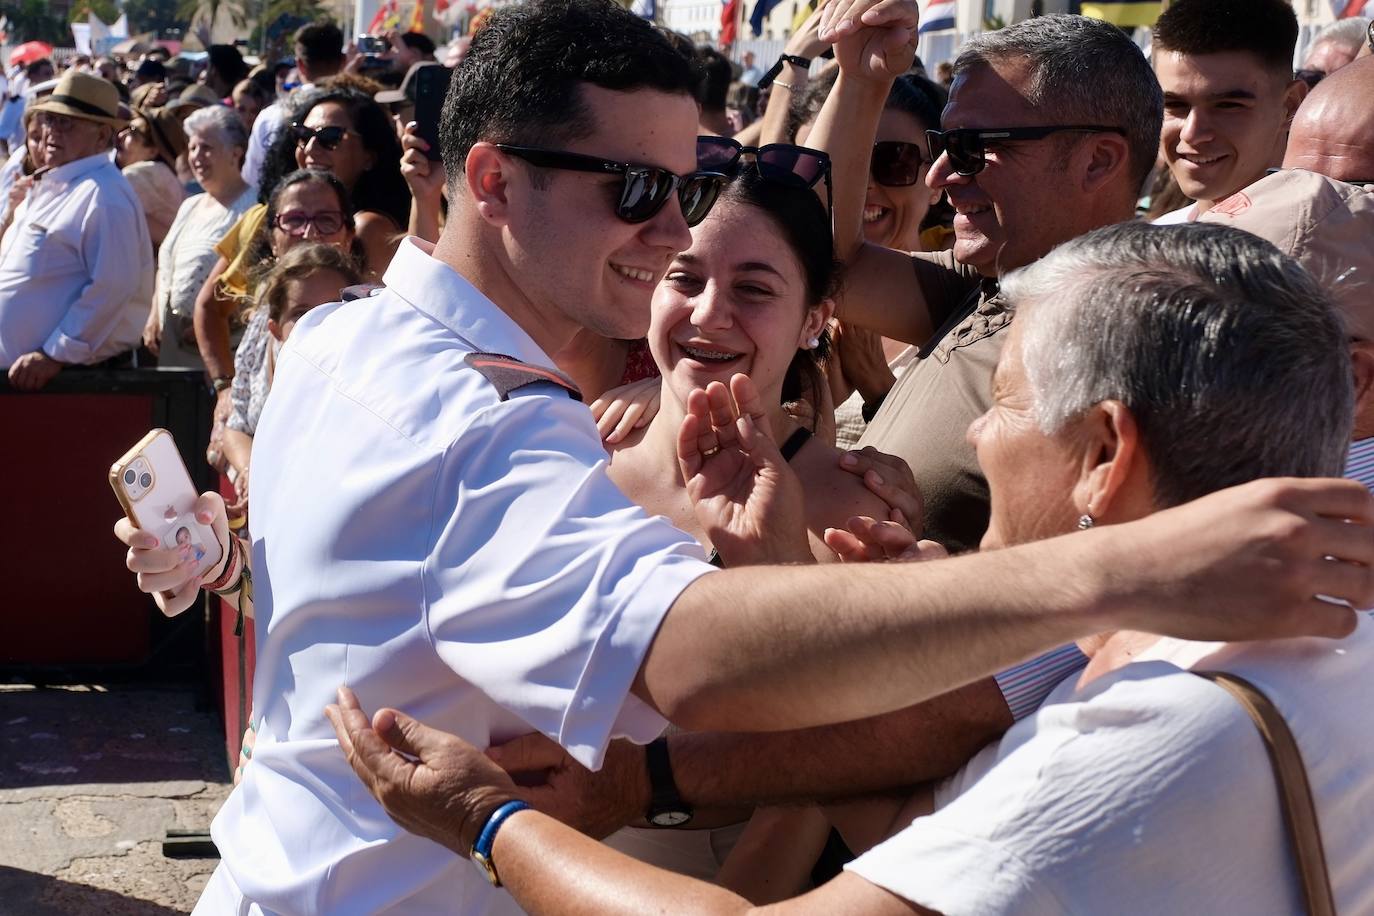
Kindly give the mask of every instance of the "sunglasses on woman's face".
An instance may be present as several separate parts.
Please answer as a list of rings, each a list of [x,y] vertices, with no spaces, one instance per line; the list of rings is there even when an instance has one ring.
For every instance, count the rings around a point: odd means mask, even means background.
[[[291,126],[298,147],[305,147],[313,140],[326,150],[333,151],[337,149],[350,132],[348,128],[337,126],[328,126],[311,129],[300,123],[296,123]]]
[[[832,209],[831,166],[829,157],[825,152],[791,144],[770,144],[760,147],[746,147],[731,138],[712,136],[699,136],[697,142],[698,167],[702,170],[733,177],[737,174],[745,157],[749,157],[762,179],[807,191],[823,180],[827,194],[827,210]]]
[[[617,216],[625,222],[635,224],[651,220],[676,193],[683,215],[688,226],[696,226],[709,213],[725,180],[725,176],[702,171],[682,176],[658,167],[611,161],[576,153],[496,143],[497,148],[536,167],[604,174],[621,175],[623,183],[615,210]]]
[[[967,177],[978,174],[987,166],[986,153],[988,143],[1040,140],[1057,132],[1124,133],[1120,128],[1096,125],[1083,126],[1048,126],[997,128],[964,128],[949,130],[927,130],[926,135],[932,163],[947,154],[956,174]]]
[[[275,226],[293,236],[304,236],[309,227],[313,226],[317,236],[329,236],[339,232],[344,227],[344,215],[340,210],[322,211],[312,214],[302,211],[293,210],[278,214]]]
[[[908,187],[921,181],[921,169],[931,162],[918,144],[896,141],[880,141],[874,144],[871,159],[871,175],[877,184],[890,187]]]

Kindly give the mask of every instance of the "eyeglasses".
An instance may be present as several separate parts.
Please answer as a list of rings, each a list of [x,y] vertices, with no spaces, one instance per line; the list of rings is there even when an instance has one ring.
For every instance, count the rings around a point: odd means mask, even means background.
[[[675,193],[680,203],[683,216],[688,226],[695,226],[703,220],[714,204],[725,179],[725,175],[699,171],[683,177],[659,167],[612,161],[576,153],[496,143],[497,148],[536,167],[604,174],[621,175],[623,183],[615,210],[617,217],[628,223],[635,224],[651,220]]]
[[[926,130],[926,136],[932,162],[947,154],[957,174],[968,177],[977,174],[986,167],[986,148],[989,141],[1011,141],[1038,140],[1058,132],[1115,133],[1125,133],[1119,128],[1096,125],[1082,126],[1049,126],[1006,128],[963,128],[944,131]]]
[[[880,185],[891,187],[907,187],[915,184],[922,179],[920,173],[923,166],[929,165],[931,160],[927,158],[919,145],[900,141],[879,141],[873,145],[871,160],[871,174],[874,181]]]
[[[697,143],[698,168],[732,177],[737,175],[744,157],[750,157],[762,179],[807,191],[823,180],[826,188],[828,211],[833,209],[830,157],[825,152],[791,144],[770,144],[760,147],[747,147],[730,138],[714,136],[699,136]]]
[[[292,236],[304,236],[309,227],[313,226],[318,236],[328,236],[339,232],[344,226],[344,214],[337,210],[320,211],[313,214],[302,211],[294,210],[276,215],[275,225]]]
[[[312,139],[326,150],[333,151],[339,147],[348,134],[353,133],[348,128],[337,126],[326,126],[313,129],[307,127],[300,123],[294,123],[291,128],[298,146],[303,147],[308,145]]]

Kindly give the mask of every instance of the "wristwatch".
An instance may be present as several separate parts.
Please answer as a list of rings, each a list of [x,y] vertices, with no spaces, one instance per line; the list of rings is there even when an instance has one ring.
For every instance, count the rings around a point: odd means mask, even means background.
[[[646,746],[646,760],[651,789],[651,802],[646,817],[651,826],[669,828],[682,826],[690,822],[693,816],[693,808],[681,798],[674,780],[669,757],[666,737],[660,737]]]
[[[782,54],[777,61],[763,76],[757,84],[757,88],[761,90],[770,86],[782,70],[786,63],[791,63],[808,70],[812,63],[810,59],[794,55]]]
[[[233,379],[232,376],[220,376],[211,379],[211,384],[214,391],[217,394],[231,387]]]

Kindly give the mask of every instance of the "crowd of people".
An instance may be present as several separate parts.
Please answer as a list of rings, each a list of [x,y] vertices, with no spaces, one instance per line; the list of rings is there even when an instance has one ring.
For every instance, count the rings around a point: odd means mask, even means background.
[[[1374,739],[1352,725],[1373,682],[1374,588],[1374,25],[1325,31],[1297,70],[1298,20],[1285,0],[1174,0],[1157,21],[1148,54],[1116,26],[1077,15],[1040,16],[973,37],[932,80],[914,55],[920,10],[914,0],[828,0],[799,27],[776,62],[732,61],[601,0],[534,0],[495,11],[453,71],[437,134],[415,123],[417,72],[440,64],[423,36],[396,36],[380,63],[346,50],[338,28],[314,23],[296,33],[294,71],[251,70],[227,47],[195,83],[178,87],[161,60],[132,61],[127,86],[75,67],[26,102],[9,165],[0,263],[0,354],[15,389],[38,390],[67,365],[109,364],[138,345],[160,365],[202,369],[218,400],[208,459],[234,482],[234,499],[202,494],[196,513],[220,537],[224,560],[205,575],[125,519],[115,527],[140,586],[170,615],[210,592],[257,620],[253,713],[236,786],[212,827],[222,859],[196,913],[742,912],[761,905],[799,913],[1319,912],[1374,913]],[[1292,732],[1308,803],[1265,751],[1276,717]],[[1260,731],[1231,691],[1253,690],[1276,711]],[[1315,856],[1293,823],[1319,825]]]

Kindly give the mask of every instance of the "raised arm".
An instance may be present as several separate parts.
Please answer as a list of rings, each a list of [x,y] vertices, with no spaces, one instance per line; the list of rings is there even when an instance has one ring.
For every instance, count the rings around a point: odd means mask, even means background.
[[[874,6],[869,0],[836,0],[822,8],[821,39],[833,42],[840,73],[807,140],[807,145],[828,152],[832,163],[836,258],[845,264],[845,281],[837,302],[837,318],[880,333],[885,336],[917,344],[925,343],[936,330],[911,258],[906,254],[864,241],[862,214],[867,191],[871,152],[881,115],[894,79],[910,67],[915,48],[918,11],[914,0],[882,0]]]

